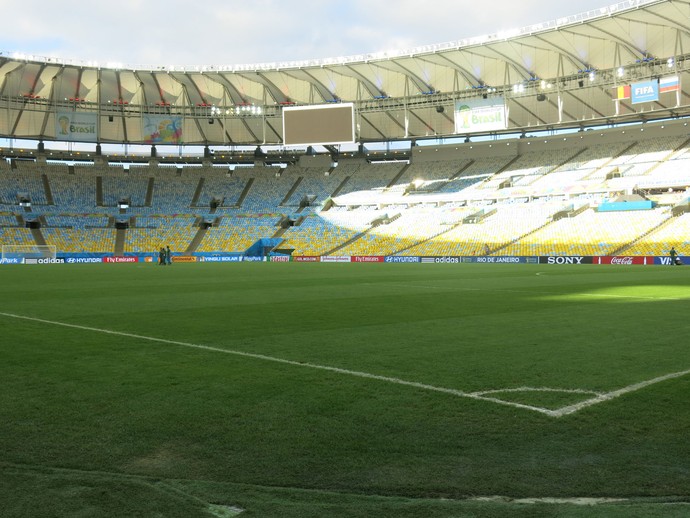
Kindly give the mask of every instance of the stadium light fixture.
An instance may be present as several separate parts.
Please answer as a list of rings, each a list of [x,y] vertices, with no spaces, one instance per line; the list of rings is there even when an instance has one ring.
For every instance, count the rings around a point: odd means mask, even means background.
[[[525,91],[525,85],[523,84],[519,84],[518,87],[518,93],[524,93]]]

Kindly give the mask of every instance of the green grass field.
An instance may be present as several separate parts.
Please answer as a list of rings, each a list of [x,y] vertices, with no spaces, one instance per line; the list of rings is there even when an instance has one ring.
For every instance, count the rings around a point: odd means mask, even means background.
[[[3,266],[0,270],[0,497],[2,517],[203,517],[246,516],[269,517],[650,516],[677,517],[690,515],[690,268],[613,266],[240,263],[234,264]],[[569,499],[597,498],[597,505],[583,506]]]

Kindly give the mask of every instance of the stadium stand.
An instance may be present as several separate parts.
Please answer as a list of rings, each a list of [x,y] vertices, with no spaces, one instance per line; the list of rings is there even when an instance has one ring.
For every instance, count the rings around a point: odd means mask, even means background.
[[[600,255],[618,253],[664,255],[672,244],[683,251],[687,246],[688,215],[673,215],[671,208],[687,196],[690,144],[684,135],[585,145],[578,144],[543,150],[525,144],[523,153],[451,158],[417,163],[344,160],[327,168],[299,164],[243,165],[232,169],[207,165],[163,167],[147,165],[41,163],[21,160],[13,169],[6,160],[0,163],[1,228],[3,244],[35,244],[33,233],[23,228],[26,218],[39,222],[46,244],[54,244],[60,252],[116,252],[116,222],[123,226],[123,253],[152,253],[165,244],[180,252],[243,253],[260,239],[275,238],[282,240],[280,248],[298,255],[486,255]],[[599,212],[596,207],[630,192],[651,201],[650,210]],[[28,210],[17,205],[20,196],[29,197],[33,205]],[[124,199],[130,204],[125,210],[117,206]]]

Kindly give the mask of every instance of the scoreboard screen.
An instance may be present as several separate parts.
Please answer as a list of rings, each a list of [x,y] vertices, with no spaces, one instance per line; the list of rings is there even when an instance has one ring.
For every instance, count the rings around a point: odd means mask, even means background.
[[[325,145],[348,144],[355,142],[354,118],[354,105],[350,103],[293,107],[283,107],[283,145]]]

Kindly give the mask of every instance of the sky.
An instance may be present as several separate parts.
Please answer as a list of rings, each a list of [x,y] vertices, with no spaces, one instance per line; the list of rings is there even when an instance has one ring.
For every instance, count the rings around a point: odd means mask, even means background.
[[[349,56],[449,42],[526,26],[599,9],[616,2],[609,0],[582,0],[568,3],[556,0],[494,0],[490,1],[444,0],[282,0],[258,0],[241,2],[234,0],[119,0],[113,1],[35,0],[28,5],[26,0],[0,0],[3,22],[0,31],[0,51],[89,62],[171,66],[192,65],[234,65],[268,63]]]

